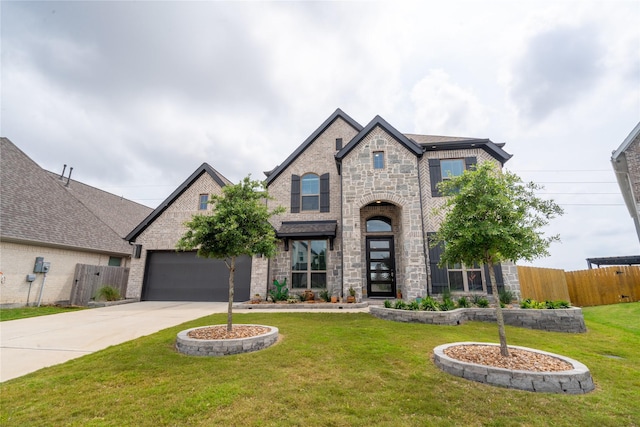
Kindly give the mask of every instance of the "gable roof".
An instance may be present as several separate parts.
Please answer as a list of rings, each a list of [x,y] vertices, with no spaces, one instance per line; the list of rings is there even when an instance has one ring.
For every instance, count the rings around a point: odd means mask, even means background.
[[[134,242],[137,237],[180,196],[201,176],[206,173],[222,188],[223,187],[231,182],[217,171],[205,162],[199,167],[166,199],[129,233],[123,238],[130,242]]]
[[[381,117],[376,115],[346,146],[335,155],[337,161],[340,161],[356,146],[376,127],[380,127],[393,137],[398,142],[418,157],[422,156],[423,151],[421,147],[417,144],[398,131]]]
[[[267,175],[266,184],[269,185],[274,180],[297,158],[337,119],[341,118],[357,131],[362,131],[362,126],[339,108],[337,108],[334,113],[325,120],[281,165],[279,165],[274,170],[264,173]]]
[[[640,213],[637,208],[638,201],[633,193],[631,177],[632,173],[636,176],[640,176],[640,170],[631,172],[631,168],[627,160],[626,151],[634,141],[640,141],[640,121],[622,143],[617,150],[612,153],[611,161],[621,193],[630,215],[633,219],[637,234],[640,241]]]
[[[65,187],[38,165],[8,139],[1,137],[0,176],[0,222],[0,236],[2,240],[46,246],[70,248],[78,250],[126,255],[131,254],[131,249],[118,232],[104,221],[97,212],[90,210],[75,194],[76,187],[80,188],[78,181],[73,181],[74,187]]]

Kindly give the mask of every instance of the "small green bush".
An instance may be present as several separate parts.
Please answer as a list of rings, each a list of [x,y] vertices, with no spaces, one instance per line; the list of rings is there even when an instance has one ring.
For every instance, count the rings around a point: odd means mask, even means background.
[[[515,298],[514,294],[511,290],[503,289],[499,292],[499,300],[503,305],[510,304]]]
[[[420,310],[420,303],[414,300],[407,305],[407,309],[409,310],[416,311]]]
[[[445,298],[442,303],[439,304],[439,307],[441,311],[449,311],[455,309],[455,303],[449,298]]]
[[[478,297],[480,298],[474,299],[474,303],[477,307],[481,308],[485,308],[489,307],[489,302],[486,298],[482,297]]]
[[[457,303],[458,307],[463,308],[468,308],[470,305],[468,298],[465,296],[461,296],[457,301]]]
[[[116,301],[121,299],[121,296],[119,290],[111,286],[104,286],[99,289],[97,293],[96,298],[108,301]]]
[[[394,308],[397,309],[406,309],[406,303],[402,300],[396,300],[394,304]]]
[[[524,309],[556,309],[569,308],[572,306],[569,302],[561,300],[555,301],[551,301],[539,302],[533,299],[527,299],[521,300],[520,307]]]
[[[428,296],[422,300],[421,305],[421,309],[425,311],[439,311],[439,306],[438,302],[433,299],[432,297]]]
[[[327,302],[330,301],[330,295],[328,290],[326,289],[321,289],[323,290],[319,291],[319,297],[323,300]]]
[[[390,300],[385,300],[383,304],[384,306],[384,308],[392,308],[392,304]]]

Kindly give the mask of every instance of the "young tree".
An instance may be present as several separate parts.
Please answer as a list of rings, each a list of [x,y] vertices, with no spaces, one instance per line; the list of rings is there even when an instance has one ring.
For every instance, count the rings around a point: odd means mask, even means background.
[[[441,267],[451,263],[462,263],[466,265],[486,264],[489,271],[493,296],[498,297],[494,265],[506,261],[529,260],[548,255],[547,249],[552,242],[560,240],[558,235],[544,237],[540,229],[556,216],[563,213],[562,209],[552,201],[539,198],[533,193],[542,187],[531,182],[525,183],[516,175],[507,171],[503,172],[489,162],[484,162],[472,170],[466,171],[460,176],[445,180],[439,184],[440,191],[448,197],[444,205],[435,212],[444,212],[445,216],[433,244],[444,243],[444,250],[440,262]],[[509,356],[505,333],[502,309],[499,302],[496,306],[496,312],[502,356]]]
[[[236,257],[243,255],[253,256],[259,254],[269,258],[275,255],[277,239],[273,228],[267,220],[272,216],[284,211],[279,207],[270,212],[265,202],[269,197],[263,183],[246,178],[236,185],[228,185],[224,187],[222,196],[213,195],[210,202],[214,206],[211,214],[196,214],[185,224],[188,229],[178,242],[176,246],[177,250],[190,250],[197,249],[197,255],[201,257],[224,259],[225,263],[229,270],[229,292],[227,326],[227,331],[232,332],[232,308],[234,293],[234,278]]]

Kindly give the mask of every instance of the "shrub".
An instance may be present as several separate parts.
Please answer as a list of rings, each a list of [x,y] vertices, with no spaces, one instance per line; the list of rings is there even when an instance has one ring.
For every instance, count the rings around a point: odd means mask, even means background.
[[[402,300],[396,300],[394,304],[394,308],[397,309],[405,309],[406,307],[406,303]]]
[[[421,305],[422,310],[429,311],[439,311],[439,306],[438,302],[433,299],[432,297],[428,296],[422,300]]]
[[[407,305],[407,309],[410,310],[416,311],[420,310],[420,303],[414,300]]]
[[[329,292],[327,289],[322,289],[319,293],[319,297],[325,301],[330,301],[330,297]]]
[[[449,311],[455,309],[455,303],[449,298],[445,298],[442,303],[439,304],[439,307],[441,311]]]
[[[482,297],[480,297],[476,299],[475,298],[474,303],[475,305],[480,308],[486,308],[489,306],[489,302],[486,298]]]
[[[390,300],[385,300],[383,304],[384,306],[384,308],[392,308],[392,304]]]
[[[116,301],[121,299],[121,296],[119,290],[111,286],[104,286],[98,290],[97,295],[96,295],[98,299],[103,299],[107,301]]]
[[[499,292],[499,300],[503,305],[509,304],[515,299],[515,295],[514,294],[511,290],[504,289],[500,291]]]
[[[462,308],[466,308],[470,306],[470,304],[468,298],[465,296],[461,296],[457,301],[457,303],[458,307]]]

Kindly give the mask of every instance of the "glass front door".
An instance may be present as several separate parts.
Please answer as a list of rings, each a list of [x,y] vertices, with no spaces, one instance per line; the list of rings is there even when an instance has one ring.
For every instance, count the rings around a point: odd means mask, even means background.
[[[367,272],[367,293],[369,296],[390,297],[394,297],[396,289],[395,280],[395,265],[393,237],[366,237],[366,244]]]

